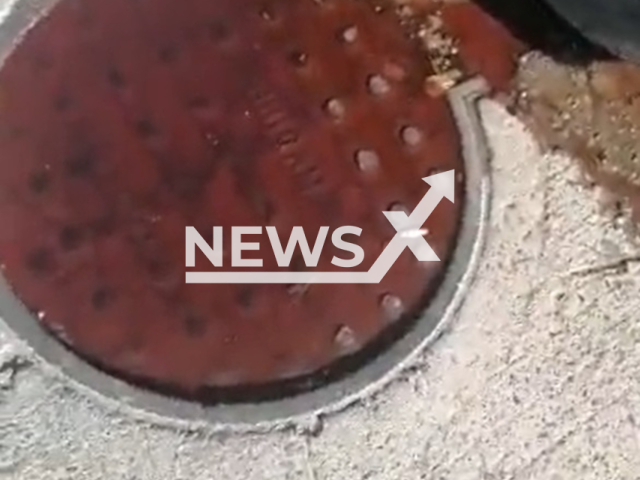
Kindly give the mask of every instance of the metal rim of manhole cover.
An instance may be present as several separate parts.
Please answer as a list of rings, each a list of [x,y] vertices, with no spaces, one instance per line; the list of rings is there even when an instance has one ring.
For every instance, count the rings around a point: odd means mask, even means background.
[[[53,0],[41,4],[15,1],[0,30],[3,66],[0,72],[0,226],[0,253],[3,275],[0,309],[6,322],[42,356],[99,392],[157,412],[184,417],[203,416],[227,423],[265,420],[332,408],[385,378],[432,335],[457,302],[478,239],[487,200],[487,178],[474,104],[478,90],[468,86],[454,89],[449,97],[427,95],[424,81],[432,72],[389,5],[372,1],[142,0]],[[222,245],[228,245],[233,227],[262,226],[275,228],[283,244],[296,226],[313,239],[323,230],[357,225],[362,234],[348,238],[365,253],[358,271],[366,272],[402,231],[383,212],[408,219],[429,190],[422,177],[455,170],[456,197],[440,202],[417,228],[441,261],[419,262],[420,248],[405,248],[378,283],[240,283],[191,284],[185,264],[185,229],[190,227],[208,243],[215,242],[214,227],[221,228]],[[325,242],[315,266],[297,249],[287,267],[266,251],[244,253],[260,272],[342,272],[332,261],[346,255]],[[212,270],[211,258],[195,253],[194,270]],[[221,263],[235,258],[235,246],[222,249]]]

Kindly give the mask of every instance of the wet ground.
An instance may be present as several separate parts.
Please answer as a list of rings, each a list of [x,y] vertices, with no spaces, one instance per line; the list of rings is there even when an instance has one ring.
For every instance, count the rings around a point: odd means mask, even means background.
[[[447,70],[457,80],[476,73],[485,77],[494,89],[494,97],[525,122],[532,130],[544,148],[566,151],[580,161],[585,173],[585,183],[598,187],[595,191],[606,207],[619,211],[630,208],[635,219],[640,219],[640,137],[638,133],[640,122],[640,67],[611,55],[603,49],[592,44],[538,0],[511,2],[491,0],[463,1],[452,2],[406,1],[402,5],[410,5],[417,19],[419,32],[433,32],[432,26],[437,25],[437,34],[424,34],[426,50],[442,52],[441,44],[446,44],[449,63],[453,66]]]

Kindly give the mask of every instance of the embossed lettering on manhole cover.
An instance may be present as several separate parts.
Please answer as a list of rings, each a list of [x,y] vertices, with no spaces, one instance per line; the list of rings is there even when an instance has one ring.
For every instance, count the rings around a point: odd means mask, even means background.
[[[433,98],[424,93],[424,81],[431,69],[401,28],[392,9],[366,1],[334,0],[255,1],[251,0],[62,0],[17,46],[0,73],[0,254],[5,278],[42,328],[84,359],[115,376],[155,390],[207,401],[247,399],[286,394],[313,387],[357,368],[406,332],[430,301],[455,246],[464,199],[458,187],[456,202],[442,202],[420,230],[443,262],[422,264],[407,248],[378,285],[192,285],[185,283],[185,228],[192,225],[210,243],[214,226],[274,226],[285,240],[300,225],[312,240],[322,227],[359,226],[363,235],[352,240],[366,251],[360,270],[367,271],[396,233],[382,210],[413,211],[428,189],[422,177],[455,169],[461,182],[464,170],[456,127],[445,98]],[[244,256],[263,259],[265,271],[280,270],[264,233],[251,239],[265,247]],[[327,241],[316,270],[336,271],[330,260],[339,252]],[[308,269],[297,249],[289,271]],[[204,255],[197,256],[198,270],[212,269]]]

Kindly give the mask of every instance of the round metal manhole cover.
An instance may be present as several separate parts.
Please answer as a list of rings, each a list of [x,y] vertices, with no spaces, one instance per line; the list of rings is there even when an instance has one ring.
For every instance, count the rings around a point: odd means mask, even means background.
[[[30,30],[0,70],[0,255],[5,279],[40,327],[80,358],[112,376],[153,391],[206,403],[265,400],[313,389],[356,370],[405,335],[430,302],[455,247],[464,205],[464,188],[457,188],[455,202],[442,201],[420,230],[442,261],[421,263],[407,247],[379,284],[186,284],[186,272],[215,270],[207,257],[198,251],[195,270],[185,267],[185,227],[192,227],[211,244],[214,227],[223,227],[224,271],[232,271],[231,233],[234,226],[274,226],[285,246],[294,227],[302,227],[312,248],[322,227],[358,226],[363,233],[348,240],[364,249],[365,259],[356,270],[367,271],[397,233],[382,211],[413,211],[429,188],[422,177],[455,169],[458,186],[463,186],[464,166],[456,125],[446,98],[426,95],[423,82],[432,72],[415,44],[405,35],[392,9],[372,2],[341,0],[182,0],[64,0]],[[350,257],[327,240],[315,266],[308,266],[299,248],[293,253],[289,267],[279,266],[264,227],[261,234],[250,237],[261,249],[243,252],[244,258],[264,261],[259,271],[339,271],[331,259]]]

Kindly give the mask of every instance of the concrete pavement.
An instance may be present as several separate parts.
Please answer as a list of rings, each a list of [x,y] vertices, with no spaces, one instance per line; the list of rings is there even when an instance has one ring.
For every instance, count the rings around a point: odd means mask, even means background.
[[[637,324],[640,252],[629,220],[623,216],[615,218],[600,205],[597,194],[572,160],[560,154],[543,155],[526,129],[493,101],[484,101],[480,109],[493,153],[491,162],[494,191],[487,245],[476,280],[450,330],[423,355],[420,361],[378,394],[316,424],[255,434],[233,433],[205,425],[173,425],[125,410],[59,380],[18,340],[5,329],[0,350],[0,478],[21,479],[268,479],[340,480],[345,479],[639,479],[640,357],[640,328]]]

